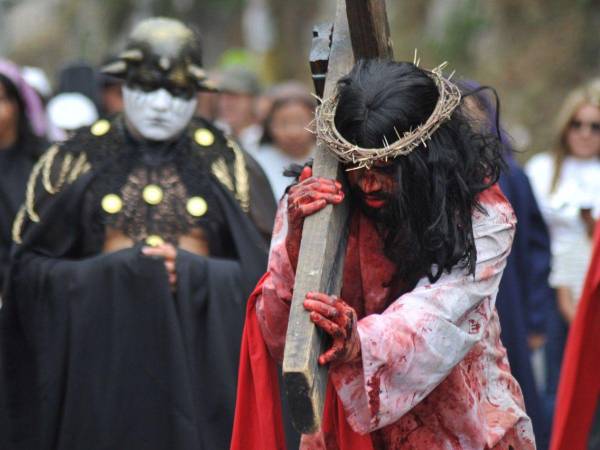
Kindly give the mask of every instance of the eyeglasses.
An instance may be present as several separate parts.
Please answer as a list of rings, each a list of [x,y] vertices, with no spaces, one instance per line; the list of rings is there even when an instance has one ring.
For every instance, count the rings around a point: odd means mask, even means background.
[[[594,134],[600,134],[600,122],[584,122],[577,120],[573,120],[570,124],[570,128],[573,130],[578,131],[582,131],[587,128]]]

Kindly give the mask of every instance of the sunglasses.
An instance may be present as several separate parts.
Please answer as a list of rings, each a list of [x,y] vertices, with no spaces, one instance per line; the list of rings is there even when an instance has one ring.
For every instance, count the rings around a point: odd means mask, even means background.
[[[577,131],[582,130],[588,127],[590,131],[595,134],[600,134],[600,122],[584,122],[576,120],[572,120],[570,124],[570,128]]]

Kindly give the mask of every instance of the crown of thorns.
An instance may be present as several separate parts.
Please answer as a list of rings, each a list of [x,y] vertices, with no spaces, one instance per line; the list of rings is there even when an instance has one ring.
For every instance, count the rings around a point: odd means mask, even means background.
[[[326,99],[322,100],[316,111],[315,124],[317,138],[326,145],[342,163],[351,164],[353,169],[370,168],[375,161],[386,161],[402,155],[407,155],[420,145],[427,147],[426,141],[430,139],[432,135],[451,115],[454,110],[460,103],[461,93],[458,87],[450,81],[451,75],[447,78],[443,77],[442,71],[446,64],[444,63],[430,71],[425,70],[426,74],[435,82],[439,95],[436,106],[426,122],[414,129],[401,134],[395,129],[398,139],[390,144],[383,136],[383,146],[379,148],[364,148],[349,142],[340,134],[335,125],[335,114],[339,98],[337,93]]]

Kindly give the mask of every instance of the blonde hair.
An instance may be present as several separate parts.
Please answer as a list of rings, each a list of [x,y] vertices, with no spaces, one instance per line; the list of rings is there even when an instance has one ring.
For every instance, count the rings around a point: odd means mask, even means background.
[[[600,78],[590,81],[572,91],[566,98],[560,110],[555,123],[556,136],[555,137],[555,144],[552,151],[554,154],[555,163],[550,192],[554,191],[558,183],[563,163],[570,151],[566,142],[566,135],[570,126],[573,117],[582,106],[589,104],[600,108]]]

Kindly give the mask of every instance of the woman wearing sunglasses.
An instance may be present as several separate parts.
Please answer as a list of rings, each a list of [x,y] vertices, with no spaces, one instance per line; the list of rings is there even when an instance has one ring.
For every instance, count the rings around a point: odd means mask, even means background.
[[[557,118],[555,144],[550,152],[538,154],[531,158],[526,167],[537,200],[550,232],[552,252],[552,268],[549,280],[552,287],[556,289],[557,307],[550,316],[547,326],[546,361],[546,391],[551,408],[556,391],[567,331],[575,316],[585,276],[590,260],[592,232],[600,211],[600,80],[595,80],[576,89],[567,96]]]
[[[552,152],[539,154],[533,157],[527,165],[527,172],[531,179],[534,191],[550,230],[552,240],[553,260],[553,268],[550,278],[551,283],[557,290],[558,309],[568,324],[573,320],[585,273],[587,268],[595,219],[600,211],[600,79],[575,90],[567,97],[559,114],[557,124],[558,132]]]

